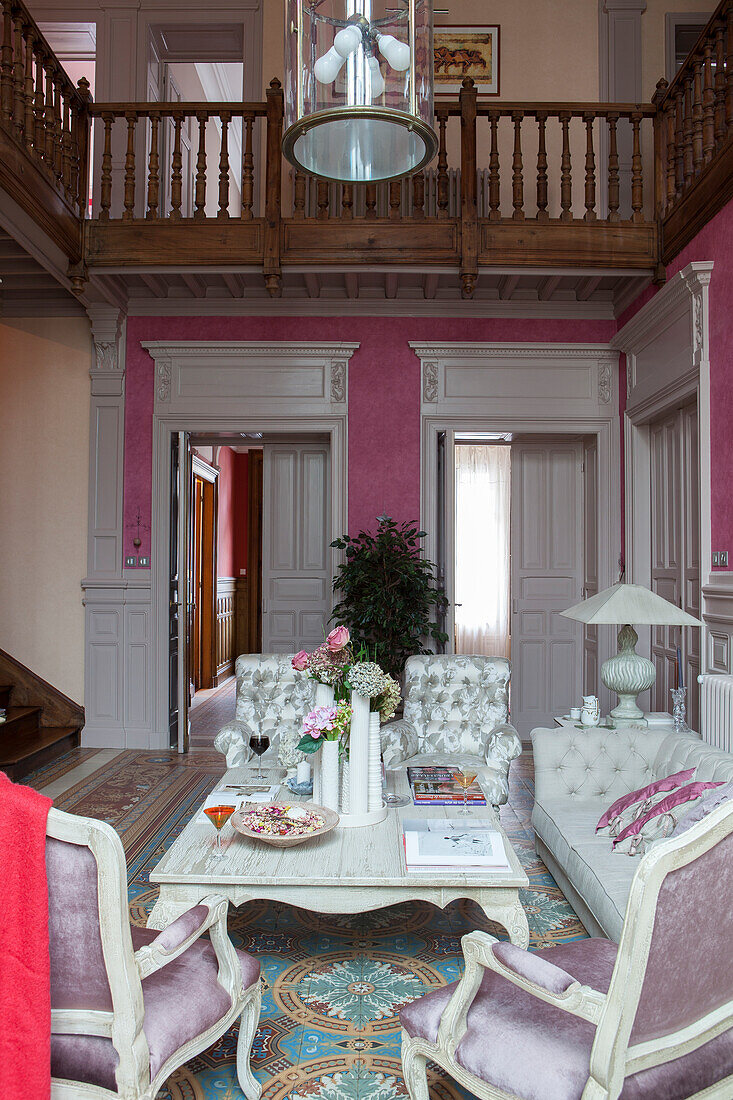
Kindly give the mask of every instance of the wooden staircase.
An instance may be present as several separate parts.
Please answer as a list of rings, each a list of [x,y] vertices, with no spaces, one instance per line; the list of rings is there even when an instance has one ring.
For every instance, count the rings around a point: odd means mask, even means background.
[[[21,779],[35,769],[79,745],[81,728],[85,725],[83,709],[23,666],[8,654],[0,650],[0,708],[5,710],[5,721],[0,724],[0,768],[13,781]]]

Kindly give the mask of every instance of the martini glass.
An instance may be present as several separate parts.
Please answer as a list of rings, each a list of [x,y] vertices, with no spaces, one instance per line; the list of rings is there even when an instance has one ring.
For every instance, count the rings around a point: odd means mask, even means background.
[[[217,805],[219,806],[205,807],[204,812],[216,829],[216,847],[217,851],[221,851],[220,837],[222,828],[232,815],[236,807],[232,805]]]
[[[455,774],[455,780],[463,790],[463,807],[457,812],[461,815],[469,815],[470,811],[466,802],[467,791],[475,780],[477,775],[477,769],[465,767]]]

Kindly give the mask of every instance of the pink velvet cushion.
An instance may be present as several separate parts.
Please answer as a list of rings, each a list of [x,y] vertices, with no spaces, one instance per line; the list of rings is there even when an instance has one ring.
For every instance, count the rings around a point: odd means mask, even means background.
[[[590,1055],[596,1027],[521,990],[508,980],[487,971],[468,1015],[468,1030],[455,1055],[459,1064],[480,1079],[524,1100],[580,1100],[589,1075]],[[733,1031],[729,1031],[691,1054],[666,1065],[634,1075],[625,1081],[619,1100],[681,1100],[733,1072]],[[542,951],[541,955],[583,983],[606,993],[615,961],[617,945],[602,939],[586,939]],[[456,986],[455,982],[414,1002],[400,1011],[401,1023],[410,1037],[420,1036],[435,1044],[441,1017]]]
[[[509,942],[503,941],[493,945],[492,951],[496,959],[504,966],[519,976],[556,995],[562,995],[576,980],[563,969],[547,960],[548,951],[536,952],[526,951]]]
[[[210,941],[203,939],[194,943],[180,956],[142,981],[145,1013],[143,1027],[150,1051],[151,1078],[155,1076],[165,1061],[187,1042],[214,1026],[231,1008],[230,998],[217,981],[218,966]],[[51,1043],[52,1077],[85,1082],[116,1090],[115,1074],[118,1058],[111,1041],[97,1037],[53,1035]],[[244,989],[248,988],[259,979],[260,963],[244,951],[237,951],[242,971]],[[131,927],[133,946],[135,950],[154,941],[160,935],[156,930]]]
[[[642,803],[660,792],[671,791],[692,779],[696,769],[691,768],[657,780],[646,786],[621,797],[614,802],[604,813],[599,820],[596,828],[596,832],[606,827],[620,814],[629,807],[637,803]]]
[[[191,936],[195,934],[202,926],[209,915],[209,907],[200,903],[188,910],[172,922],[155,937],[155,944],[168,952],[174,952]]]
[[[699,798],[706,791],[723,785],[723,781],[717,782],[702,782],[698,781],[676,789],[652,807],[647,813],[643,814],[624,829],[613,840],[613,847],[630,837],[641,833],[645,825],[653,819],[669,812],[680,805]]]
[[[707,816],[716,808],[726,802],[733,800],[733,780],[726,783],[720,788],[710,792],[699,800],[694,807],[687,812],[677,823],[671,835],[676,836],[680,835]]]

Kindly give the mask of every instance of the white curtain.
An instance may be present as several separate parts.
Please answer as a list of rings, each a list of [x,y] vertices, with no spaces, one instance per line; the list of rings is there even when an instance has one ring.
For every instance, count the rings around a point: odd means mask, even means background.
[[[456,445],[456,528],[455,549],[456,571],[456,652],[508,657],[510,653],[510,497],[511,463],[510,447],[505,445],[460,445]]]

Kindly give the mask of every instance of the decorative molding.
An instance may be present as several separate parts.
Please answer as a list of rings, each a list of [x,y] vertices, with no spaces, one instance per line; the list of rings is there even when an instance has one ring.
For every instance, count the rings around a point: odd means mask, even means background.
[[[435,360],[423,361],[423,398],[425,402],[434,403],[437,401],[438,391],[438,364]]]
[[[347,360],[333,360],[331,366],[331,399],[332,403],[345,403],[347,398]]]
[[[169,359],[161,359],[156,362],[157,386],[157,396],[159,401],[166,402],[170,400],[171,376],[171,364]]]
[[[598,365],[598,397],[601,404],[610,404],[612,395],[611,386],[611,377],[612,359],[601,360]]]

